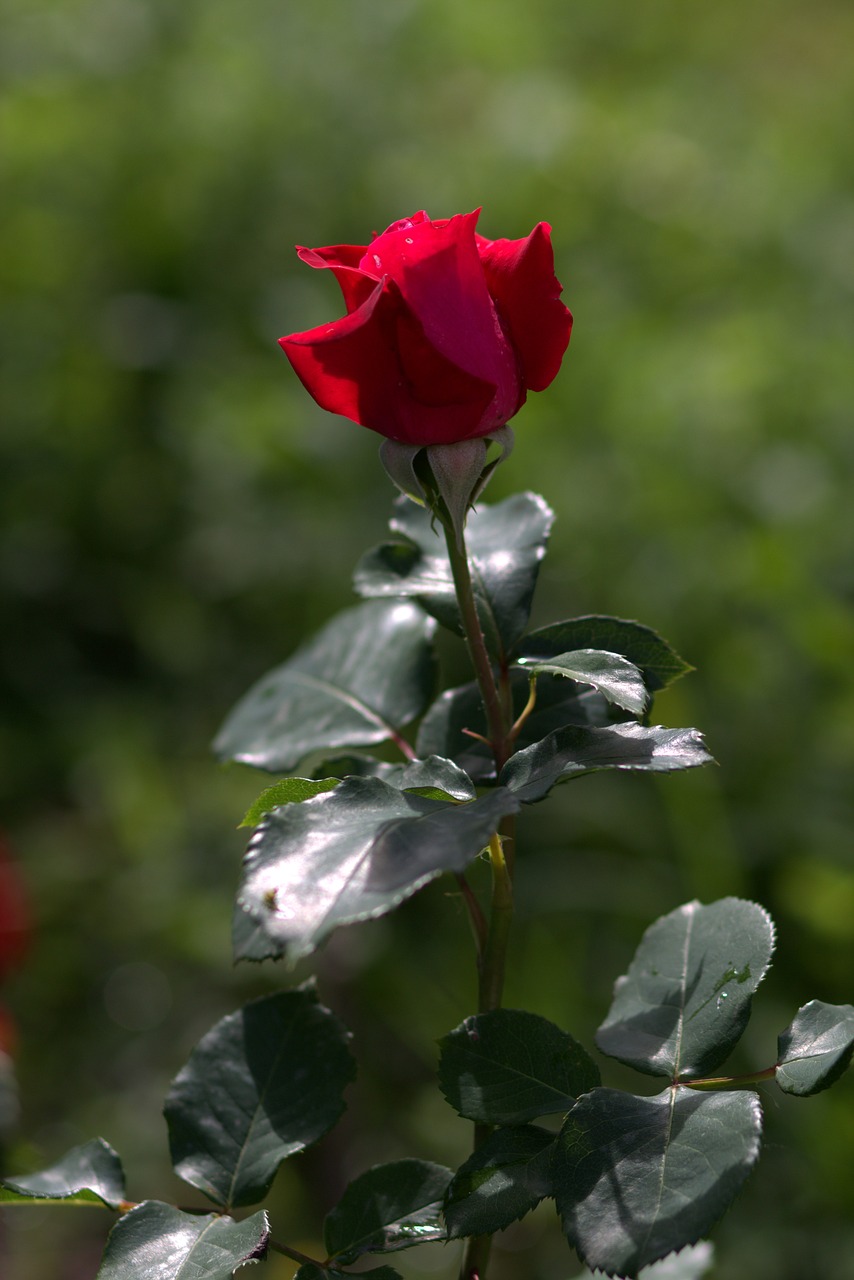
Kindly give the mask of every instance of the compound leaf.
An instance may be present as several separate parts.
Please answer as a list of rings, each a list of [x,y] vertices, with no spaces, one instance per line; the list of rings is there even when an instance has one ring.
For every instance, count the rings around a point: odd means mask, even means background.
[[[316,750],[383,743],[424,710],[434,685],[434,662],[431,642],[436,624],[416,603],[398,600],[365,602],[339,614],[289,660],[273,670],[254,685],[228,716],[213,745],[219,759],[238,761],[273,772],[288,772]]]
[[[81,1204],[101,1204],[116,1209],[125,1198],[125,1179],[120,1159],[112,1147],[102,1139],[98,1138],[73,1148],[53,1165],[36,1173],[0,1179],[0,1203],[32,1203],[49,1200]]]
[[[697,767],[712,762],[699,732],[694,729],[672,729],[629,722],[603,727],[580,727],[572,725],[556,730],[540,741],[515,753],[507,762],[498,781],[512,790],[523,803],[533,803],[543,799],[556,784],[592,771],[615,769],[650,772],[666,772]]]
[[[541,496],[523,492],[492,506],[484,504],[468,513],[466,537],[476,605],[489,649],[497,657],[510,651],[528,623],[532,598],[554,515]],[[430,512],[401,497],[396,502],[391,528],[397,540],[382,544],[365,555],[355,570],[354,585],[360,595],[372,597],[414,597],[445,627],[462,634],[451,568],[441,531],[434,529]]]
[[[774,945],[774,927],[768,912],[754,903],[730,897],[705,906],[696,901],[686,904],[655,922],[644,934],[627,974],[617,980],[612,1005],[596,1036],[596,1044],[605,1053],[648,1074],[684,1078],[705,1076],[724,1061],[747,1025],[752,997],[768,968]]]
[[[761,1110],[756,1094],[746,1092],[699,1094],[677,1085],[654,1097],[638,1097],[612,1089],[596,1089],[577,1101],[556,1141],[552,1167],[555,1197],[565,1233],[586,1264],[615,1276],[636,1277],[642,1268],[703,1237],[726,1210],[758,1157],[761,1133]]]
[[[419,1244],[447,1239],[447,1234],[441,1216],[442,1202],[453,1172],[442,1166],[416,1159],[403,1159],[374,1167],[350,1183],[338,1204],[327,1216],[324,1225],[324,1241],[331,1259],[338,1263],[349,1264],[365,1253],[387,1253],[409,1248]]]
[[[148,1201],[139,1205],[120,1218],[111,1231],[96,1280],[230,1280],[237,1268],[246,1263],[265,1257],[270,1234],[266,1213],[260,1211],[238,1223],[226,1216],[189,1214],[161,1202]]]
[[[442,871],[461,871],[485,847],[503,816],[516,810],[519,804],[507,789],[499,789],[468,803],[440,801],[401,791],[380,779],[352,777],[330,793],[268,813],[247,850],[239,903],[258,923],[269,940],[268,955],[287,954],[293,959],[310,953],[336,926],[385,914]],[[251,936],[252,958],[258,958],[259,938]]]
[[[458,1171],[448,1188],[444,1209],[449,1238],[493,1233],[503,1229],[529,1212],[545,1197],[553,1194],[550,1164],[556,1134],[535,1126],[525,1125],[512,1128],[501,1128],[490,1134]]]
[[[445,1098],[462,1117],[485,1123],[515,1126],[544,1115],[567,1111],[578,1096],[599,1084],[599,1071],[580,1044],[550,1021],[534,1013],[506,1008],[470,1017],[440,1041],[439,1083]]]
[[[339,1020],[318,1002],[312,990],[300,989],[258,999],[220,1021],[199,1042],[169,1091],[164,1110],[169,1130],[170,1150],[176,1173],[218,1204],[228,1208],[258,1203],[267,1193],[282,1160],[316,1141],[335,1124],[344,1109],[343,1089],[355,1077],[355,1064],[348,1047],[349,1036]]]
[[[854,1052],[854,1005],[832,1005],[814,999],[799,1010],[790,1026],[778,1038],[778,1059],[775,1080],[785,1092],[800,1096],[808,1096],[821,1091],[835,1082],[847,1068]]]
[[[547,625],[526,635],[519,646],[518,657],[536,661],[549,659],[574,649],[600,649],[620,654],[640,669],[646,688],[652,693],[664,688],[692,669],[655,631],[637,622],[606,616],[590,615]]]

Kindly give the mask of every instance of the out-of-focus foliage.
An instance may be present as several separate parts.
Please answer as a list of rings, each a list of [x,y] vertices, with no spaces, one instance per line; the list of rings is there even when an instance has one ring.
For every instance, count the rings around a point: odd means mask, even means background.
[[[333,281],[298,264],[291,246],[355,241],[422,206],[438,218],[482,204],[485,235],[524,236],[541,217],[553,222],[557,269],[577,322],[562,375],[516,419],[517,451],[493,480],[489,498],[539,488],[558,514],[534,621],[595,611],[639,618],[662,632],[699,670],[660,697],[662,720],[700,726],[722,768],[699,777],[584,779],[527,816],[520,833],[519,920],[507,1000],[552,1017],[587,1044],[645,925],[687,898],[736,893],[761,900],[778,920],[782,947],[740,1053],[744,1070],[769,1065],[780,1032],[806,998],[850,1002],[854,925],[854,571],[851,507],[854,302],[854,12],[848,0],[720,0],[716,5],[608,0],[317,0],[5,0],[0,43],[4,199],[0,208],[3,380],[0,416],[2,818],[27,874],[39,933],[24,970],[3,993],[16,1018],[24,1133],[13,1171],[40,1167],[99,1132],[123,1153],[134,1197],[174,1195],[158,1113],[169,1080],[200,1033],[247,997],[291,979],[274,967],[230,969],[227,934],[243,836],[233,829],[261,786],[247,770],[214,765],[207,744],[233,700],[348,600],[350,570],[362,548],[381,540],[392,496],[370,433],[320,413],[293,377],[274,339],[328,318],[339,305]],[[434,1092],[435,1040],[472,1011],[471,957],[462,912],[434,886],[389,920],[343,930],[320,957],[321,995],[353,1026],[361,1073],[342,1135],[280,1178],[287,1238],[308,1248],[347,1177],[378,1161],[415,1155],[449,1164],[465,1158],[469,1133]],[[726,1280],[770,1280],[782,1273],[852,1276],[852,1087],[848,1081],[804,1110],[791,1098],[770,1109],[768,1154],[718,1238],[716,1273]],[[88,1280],[96,1271],[105,1225],[100,1216],[8,1211],[0,1270],[14,1280]],[[545,1210],[498,1242],[506,1276],[536,1242],[542,1278],[573,1271]]]

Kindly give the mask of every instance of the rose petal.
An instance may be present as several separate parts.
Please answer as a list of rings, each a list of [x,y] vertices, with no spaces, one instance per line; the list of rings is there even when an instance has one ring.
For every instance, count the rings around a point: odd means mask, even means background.
[[[395,285],[379,281],[361,307],[333,323],[281,338],[280,343],[305,387],[321,407],[351,419],[393,440],[421,445],[464,439],[487,432],[491,427],[482,425],[483,413],[494,396],[495,386],[471,375],[446,358],[428,342],[421,327],[402,302]]]
[[[301,261],[316,269],[331,269],[341,288],[348,314],[363,304],[373,291],[379,278],[376,274],[372,275],[365,273],[359,269],[359,263],[366,251],[366,246],[337,245],[313,249],[297,245],[297,253]]]
[[[572,325],[572,315],[559,299],[562,287],[554,274],[554,262],[549,223],[540,222],[527,238],[516,240],[501,239],[490,241],[478,236],[478,248],[489,290],[508,329],[522,367],[524,383],[530,391],[544,390],[556,376],[568,344]]]

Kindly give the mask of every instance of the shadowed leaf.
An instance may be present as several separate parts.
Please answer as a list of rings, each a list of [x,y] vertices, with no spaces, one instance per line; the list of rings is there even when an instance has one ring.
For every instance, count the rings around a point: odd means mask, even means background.
[[[778,1062],[775,1078],[777,1083],[785,1092],[800,1096],[809,1096],[827,1088],[839,1078],[850,1064],[854,1047],[854,1005],[832,1005],[813,1000],[799,1010],[792,1023],[778,1038]]]
[[[640,669],[647,689],[653,694],[692,669],[654,630],[637,622],[600,615],[590,615],[547,625],[526,635],[519,646],[518,657],[533,660],[546,660],[575,649],[600,649],[620,654]]]
[[[320,1004],[311,990],[302,989],[273,995],[253,1002],[217,1023],[201,1040],[170,1088],[164,1109],[169,1130],[170,1150],[176,1174],[226,1208],[255,1204],[266,1195],[282,1160],[316,1141],[335,1124],[344,1109],[343,1089],[355,1076],[355,1064],[348,1048],[348,1034],[338,1019]]]
[[[448,1189],[444,1210],[449,1238],[493,1233],[502,1230],[534,1208],[543,1198],[552,1194],[551,1156],[556,1134],[534,1126],[526,1125],[514,1128],[501,1128],[490,1134],[458,1171]]]
[[[338,1263],[349,1264],[365,1253],[387,1253],[409,1248],[419,1244],[447,1239],[441,1216],[442,1201],[452,1175],[451,1169],[416,1159],[403,1159],[374,1167],[350,1183],[338,1204],[327,1216],[324,1225],[324,1239],[330,1258]]]

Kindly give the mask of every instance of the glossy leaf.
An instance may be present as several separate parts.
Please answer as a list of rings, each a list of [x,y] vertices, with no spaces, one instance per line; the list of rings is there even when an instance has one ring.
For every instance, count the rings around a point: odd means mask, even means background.
[[[748,1022],[752,997],[768,968],[774,945],[774,926],[767,912],[755,903],[729,897],[706,906],[694,901],[657,920],[644,934],[627,974],[617,980],[612,1006],[595,1039],[601,1051],[646,1073],[686,1079],[701,1077],[715,1070],[728,1056]]]
[[[446,1239],[446,1231],[441,1216],[441,1205],[453,1172],[445,1167],[416,1159],[403,1159],[374,1167],[351,1182],[338,1204],[327,1216],[324,1225],[324,1241],[331,1260],[346,1265],[366,1253],[389,1253],[424,1243]]]
[[[484,504],[470,512],[465,530],[476,604],[489,650],[496,656],[509,652],[527,626],[534,589],[553,520],[553,513],[540,496],[523,492],[492,506]],[[445,627],[462,634],[451,569],[441,528],[434,528],[430,512],[401,497],[396,503],[391,525],[397,539],[373,549],[359,562],[354,577],[355,588],[362,596],[415,597]]]
[[[437,755],[450,758],[479,784],[495,780],[494,762],[491,749],[463,731],[468,729],[485,736],[487,727],[477,684],[470,683],[446,691],[429,708],[419,727],[416,744],[419,756]],[[539,741],[552,731],[567,725],[607,725],[625,718],[625,713],[619,712],[598,692],[565,679],[544,675],[537,680],[537,697],[534,711],[525,721],[516,742],[518,751]],[[509,672],[514,715],[518,717],[528,700],[530,680],[528,672],[516,667]]]
[[[415,760],[405,765],[395,765],[382,774],[383,781],[399,790],[410,791],[436,799],[455,799],[462,802],[476,799],[476,789],[470,777],[452,760],[436,756],[431,757]]]
[[[702,1241],[670,1255],[641,1269],[637,1280],[700,1280],[708,1274],[714,1262],[714,1247],[709,1241]],[[599,1280],[601,1273],[593,1273],[588,1268],[572,1280]]]
[[[177,1174],[218,1204],[228,1208],[258,1203],[267,1193],[282,1160],[316,1141],[335,1124],[344,1109],[343,1089],[355,1077],[355,1064],[348,1048],[348,1034],[339,1021],[318,1002],[312,990],[302,989],[265,996],[223,1019],[204,1036],[173,1083],[165,1104],[172,1160]]]
[[[701,733],[694,729],[671,729],[628,722],[604,727],[568,727],[554,731],[540,742],[516,752],[508,761],[498,781],[513,791],[523,803],[532,803],[543,799],[555,785],[586,773],[608,769],[615,769],[650,772],[669,772],[702,766],[713,761],[706,749]]]
[[[513,1128],[502,1128],[489,1135],[455,1175],[447,1192],[444,1211],[449,1238],[486,1234],[502,1230],[534,1208],[539,1201],[553,1193],[550,1164],[556,1134],[535,1126],[525,1125]]]
[[[570,1113],[556,1142],[552,1166],[555,1197],[565,1233],[585,1263],[613,1275],[635,1277],[642,1268],[706,1235],[734,1198],[758,1156],[761,1136],[761,1111],[756,1094],[744,1092],[700,1094],[677,1085],[654,1097],[638,1097],[612,1089],[597,1089],[581,1098]]]
[[[433,689],[434,669],[431,640],[436,625],[416,603],[402,601],[372,601],[341,612],[289,660],[263,677],[233,709],[215,740],[214,751],[222,760],[234,760],[275,772],[288,772],[316,750],[382,743],[423,711]]]
[[[637,622],[599,615],[589,615],[548,625],[526,635],[519,646],[518,658],[546,660],[569,651],[579,649],[600,649],[620,654],[640,669],[645,685],[650,692],[658,692],[692,669],[654,630]]]
[[[461,1116],[484,1123],[517,1125],[538,1117],[568,1110],[578,1096],[599,1084],[599,1070],[579,1043],[549,1020],[527,1011],[499,1009],[470,1017],[440,1041],[439,1083],[445,1098]]]
[[[854,1005],[831,1005],[813,999],[799,1010],[792,1023],[778,1038],[778,1059],[775,1081],[785,1092],[800,1096],[809,1096],[827,1088],[839,1078],[850,1064],[854,1050]]]
[[[293,959],[310,953],[337,926],[387,913],[427,882],[445,871],[461,871],[486,846],[502,817],[518,808],[515,798],[502,788],[468,804],[442,802],[401,791],[376,778],[349,778],[331,793],[270,813],[255,834],[247,852],[239,902],[262,927],[270,942],[270,955],[287,954]]]
[[[546,674],[554,675],[593,686],[610,702],[636,715],[641,715],[645,712],[649,698],[641,673],[636,666],[620,655],[593,649],[582,649],[564,653],[547,660],[521,659],[524,669],[534,676]]]
[[[55,1164],[36,1173],[0,1179],[0,1203],[56,1201],[84,1204],[102,1204],[112,1208],[118,1207],[125,1198],[125,1179],[120,1159],[112,1147],[102,1139],[98,1138],[71,1149]]]
[[[265,1257],[270,1233],[266,1214],[260,1211],[238,1223],[226,1216],[190,1214],[156,1201],[148,1201],[139,1205],[119,1219],[111,1231],[96,1280],[230,1280],[237,1268],[248,1262]]]
[[[283,779],[266,788],[249,808],[240,824],[241,827],[255,827],[270,810],[291,803],[300,803],[326,791],[333,790],[340,780],[340,778],[311,779],[292,777]]]

